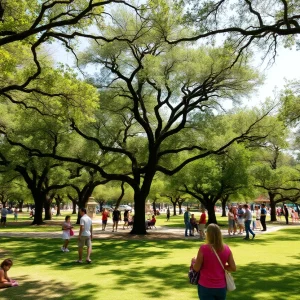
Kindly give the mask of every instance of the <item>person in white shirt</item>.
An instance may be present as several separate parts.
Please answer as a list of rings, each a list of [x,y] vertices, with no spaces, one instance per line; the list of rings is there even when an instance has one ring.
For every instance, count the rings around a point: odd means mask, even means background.
[[[7,207],[3,207],[1,210],[1,225],[4,227],[6,227],[6,222],[8,211],[6,208]]]
[[[87,247],[87,254],[86,261],[87,263],[91,263],[90,254],[91,256],[92,246],[92,221],[90,217],[86,214],[86,209],[81,207],[79,212],[81,217],[80,222],[80,228],[78,238],[78,252],[79,258],[76,263],[82,263],[83,248],[85,244]]]
[[[256,228],[260,227],[258,228],[261,230],[262,228],[260,220],[261,214],[260,210],[258,206],[255,206],[256,218]]]
[[[244,216],[243,216],[245,221],[245,225],[246,237],[243,239],[248,240],[249,240],[249,231],[252,235],[252,239],[256,238],[255,237],[255,233],[251,230],[250,226],[251,227],[252,218],[252,214],[247,204],[246,204],[243,206],[245,210]]]

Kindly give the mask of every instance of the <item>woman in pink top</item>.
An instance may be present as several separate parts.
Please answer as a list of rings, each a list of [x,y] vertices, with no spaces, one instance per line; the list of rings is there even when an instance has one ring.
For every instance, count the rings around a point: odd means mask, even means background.
[[[221,265],[212,248],[213,247],[219,256],[226,270],[232,272],[236,271],[236,266],[231,251],[227,245],[223,244],[222,235],[219,226],[215,224],[211,224],[207,226],[206,237],[207,243],[201,246],[200,246],[196,260],[196,261],[193,267],[195,271],[200,271],[200,275],[198,283],[198,294],[200,300],[222,300],[226,299],[226,285],[225,274],[223,269]]]

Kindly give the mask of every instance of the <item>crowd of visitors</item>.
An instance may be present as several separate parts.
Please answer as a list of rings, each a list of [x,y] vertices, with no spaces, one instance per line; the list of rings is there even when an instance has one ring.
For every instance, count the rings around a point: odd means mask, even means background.
[[[228,235],[241,235],[245,234],[244,240],[254,239],[256,235],[254,231],[257,230],[263,231],[267,231],[266,218],[269,212],[266,207],[266,204],[262,203],[263,204],[257,205],[240,204],[228,207],[227,213],[228,223]],[[199,220],[196,219],[195,214],[190,212],[189,206],[184,213],[185,233],[185,237],[191,236],[195,236],[195,232],[199,233],[200,239],[205,239],[205,225],[207,221],[206,216],[205,208],[202,208],[200,218]],[[293,208],[288,209],[287,205],[285,203],[282,208],[278,208],[276,212],[278,220],[280,220],[280,216],[284,216],[287,224],[289,224],[289,217],[291,218],[292,222],[296,222],[300,220],[297,212]]]
[[[203,207],[201,210],[201,213],[200,218],[198,221],[195,217],[195,215],[190,213],[190,208],[188,207],[184,214],[185,231],[185,235],[186,237],[191,236],[195,236],[195,230],[198,234],[199,232],[200,239],[205,239],[205,225],[207,221],[206,218],[206,211]]]

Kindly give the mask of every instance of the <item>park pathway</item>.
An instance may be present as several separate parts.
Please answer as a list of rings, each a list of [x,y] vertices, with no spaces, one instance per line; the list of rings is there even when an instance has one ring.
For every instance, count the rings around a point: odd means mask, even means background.
[[[134,235],[130,234],[130,228],[123,230],[123,226],[122,224],[117,232],[112,232],[112,224],[108,224],[106,231],[101,231],[101,221],[95,220],[93,222],[94,227],[93,234],[93,238],[98,239],[179,239],[186,240],[199,239],[199,235],[197,234],[193,237],[184,237],[184,228],[176,228],[160,226],[156,226],[156,228],[150,229],[148,230],[148,234],[144,235]],[[6,228],[0,228],[0,237],[10,237],[43,238],[61,238],[61,231],[46,232],[34,231],[30,232],[6,231]],[[264,232],[257,230],[256,232],[255,230],[256,238],[259,238],[259,235],[266,234],[279,230],[286,227],[286,225],[276,225],[268,224],[268,230]],[[242,238],[245,234],[241,235],[237,234],[233,236],[228,235],[227,229],[221,229],[224,238]],[[76,237],[79,230],[77,226],[74,231]],[[288,226],[299,226],[299,223]]]

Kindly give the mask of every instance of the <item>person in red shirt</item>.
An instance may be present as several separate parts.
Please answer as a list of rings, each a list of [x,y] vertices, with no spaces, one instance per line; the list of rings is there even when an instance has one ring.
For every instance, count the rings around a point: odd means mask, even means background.
[[[107,224],[107,220],[109,216],[109,212],[104,208],[102,212],[102,231],[106,231],[105,230]]]
[[[152,215],[152,219],[147,222],[147,229],[151,226],[155,226],[156,220],[155,215]]]
[[[205,239],[205,231],[204,231],[206,223],[206,215],[205,208],[202,208],[201,211],[202,212],[200,217],[199,224],[199,229],[200,239]]]

